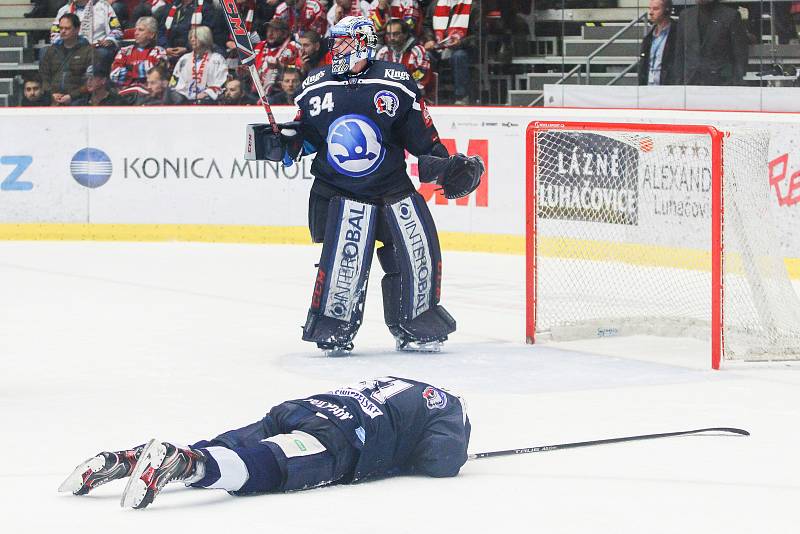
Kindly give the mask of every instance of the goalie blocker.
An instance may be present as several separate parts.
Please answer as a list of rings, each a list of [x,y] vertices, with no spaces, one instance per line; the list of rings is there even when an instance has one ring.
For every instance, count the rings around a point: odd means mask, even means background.
[[[303,340],[316,342],[321,349],[332,351],[352,349],[352,342],[361,324],[373,249],[376,237],[384,243],[377,254],[385,275],[382,281],[385,321],[401,349],[445,340],[456,328],[456,322],[439,303],[441,278],[441,256],[436,229],[426,204],[419,194],[415,193],[385,205],[380,206],[335,196],[328,200],[322,195],[312,193],[309,217],[313,241],[324,242],[307,320],[303,330]]]

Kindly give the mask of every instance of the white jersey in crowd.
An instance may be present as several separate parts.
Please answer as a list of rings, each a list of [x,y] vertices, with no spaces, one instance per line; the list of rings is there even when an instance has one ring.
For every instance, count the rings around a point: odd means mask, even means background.
[[[227,79],[228,68],[225,58],[216,52],[208,52],[195,56],[195,52],[188,52],[179,59],[173,71],[174,90],[192,101],[196,100],[199,94],[205,91],[212,100],[217,100]]]
[[[87,39],[90,43],[95,44],[105,40],[111,40],[118,44],[122,37],[122,29],[116,14],[110,4],[103,0],[91,0],[83,6],[77,4],[72,0],[59,9],[53,22],[50,36],[51,44],[55,44],[60,38],[58,23],[60,18],[67,13],[72,13],[78,16],[81,22],[79,35]],[[87,9],[90,5],[93,9]]]
[[[350,9],[344,12],[341,17],[337,18],[336,13],[338,5],[333,1],[327,13],[328,29],[325,35],[329,35],[331,27],[337,23],[342,18],[349,16],[358,16],[369,17],[372,9],[370,2],[365,0],[353,0]]]

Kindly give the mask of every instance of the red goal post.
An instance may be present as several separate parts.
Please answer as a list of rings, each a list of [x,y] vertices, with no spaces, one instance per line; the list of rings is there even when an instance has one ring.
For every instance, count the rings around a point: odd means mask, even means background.
[[[754,359],[774,359],[770,351],[777,346],[778,357],[796,358],[795,341],[800,348],[800,333],[793,330],[776,341],[773,334],[780,329],[782,311],[771,313],[772,293],[791,287],[788,277],[774,282],[776,267],[762,276],[756,264],[765,253],[750,250],[747,238],[750,213],[738,213],[734,197],[744,188],[760,204],[767,204],[757,176],[744,177],[749,161],[757,173],[762,151],[766,172],[766,135],[748,134],[725,150],[731,134],[708,125],[537,121],[529,124],[526,135],[526,341],[532,343],[545,334],[557,340],[632,334],[691,335],[710,329],[711,364],[717,370],[726,354],[726,331],[736,342],[736,353],[755,354]],[[730,202],[735,212],[728,238],[732,261],[726,272],[726,208]],[[729,203],[725,198],[725,159],[743,170],[729,170],[733,193]],[[749,323],[726,325],[726,303]],[[768,294],[747,303],[747,294],[761,292],[764,285]],[[670,196],[663,183],[669,182],[683,189]],[[726,301],[726,278],[730,279],[734,294]]]

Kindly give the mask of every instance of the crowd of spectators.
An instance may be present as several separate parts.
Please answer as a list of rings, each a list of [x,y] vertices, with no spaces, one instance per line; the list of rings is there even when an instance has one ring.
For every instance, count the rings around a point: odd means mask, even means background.
[[[215,0],[68,0],[57,12],[51,29],[50,44],[41,55],[39,71],[25,76],[21,106],[110,105],[251,105],[259,102],[247,70],[239,65],[236,47],[230,36],[223,13]],[[257,54],[254,64],[271,104],[291,104],[308,72],[330,62],[326,34],[342,17],[354,15],[371,18],[381,39],[376,58],[403,63],[427,100],[437,100],[437,70],[442,66],[450,80],[449,103],[468,105],[474,90],[470,68],[477,54],[475,33],[480,22],[480,0],[236,0]]]

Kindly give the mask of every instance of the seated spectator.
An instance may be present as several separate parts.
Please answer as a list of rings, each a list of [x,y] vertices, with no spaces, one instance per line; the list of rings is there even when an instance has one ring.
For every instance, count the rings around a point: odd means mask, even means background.
[[[159,64],[148,71],[146,85],[147,93],[137,94],[133,103],[135,105],[148,105],[152,106],[167,105],[180,105],[185,103],[187,99],[168,86],[169,78],[166,68],[163,64]]]
[[[134,44],[123,47],[117,54],[111,67],[110,78],[122,95],[131,94],[137,92],[146,92],[145,88],[147,72],[158,63],[166,60],[166,51],[155,43],[158,27],[155,18],[148,16],[139,19],[136,23],[134,32]]]
[[[278,79],[279,69],[288,65],[292,65],[296,63],[301,54],[300,46],[293,41],[288,25],[285,20],[276,17],[271,21],[267,23],[266,39],[255,46],[256,57],[255,66],[267,95],[271,94],[273,87]]]
[[[286,21],[290,31],[296,38],[301,37],[306,30],[313,30],[321,35],[325,35],[327,30],[327,21],[326,12],[321,3],[317,0],[286,0],[279,4],[275,12],[274,18],[278,18]]]
[[[683,11],[678,21],[673,66],[673,83],[691,85],[737,85],[742,83],[748,64],[748,39],[738,10],[720,5],[718,0],[698,0],[698,4]]]
[[[175,90],[193,103],[214,103],[217,99],[227,78],[227,65],[224,57],[218,53],[212,51],[214,44],[211,30],[205,26],[198,26],[190,30],[188,38],[192,51],[185,54],[178,61],[173,72]]]
[[[115,12],[120,22],[122,28],[126,29],[134,27],[137,20],[142,17],[147,16],[151,16],[155,6],[159,4],[164,4],[163,0],[154,1],[150,0],[108,0]]]
[[[46,107],[52,104],[50,95],[44,91],[42,77],[38,72],[34,72],[25,75],[23,85],[23,92],[22,97],[19,103],[19,107]]]
[[[380,38],[382,38],[386,30],[386,26],[390,21],[395,19],[402,20],[406,23],[412,33],[417,35],[421,35],[422,29],[422,13],[417,0],[374,0],[371,5],[370,17]]]
[[[334,0],[334,1],[327,13],[327,24],[329,28],[337,23],[343,18],[347,16],[357,16],[370,17],[372,11],[370,2],[363,0]]]
[[[271,105],[294,105],[294,97],[298,94],[302,79],[300,71],[293,67],[282,68],[279,85],[280,89],[271,95],[268,100]]]
[[[118,43],[122,36],[122,30],[118,19],[112,7],[105,1],[94,1],[91,10],[85,9],[89,0],[71,0],[59,9],[51,29],[51,43],[56,44],[60,39],[59,21],[64,14],[75,14],[81,22],[80,35],[86,39],[94,48],[95,55],[94,62],[99,62],[109,66],[113,60],[118,47]]]
[[[403,20],[393,20],[387,24],[385,39],[386,44],[377,51],[376,59],[390,62],[401,63],[411,75],[416,82],[424,98],[433,77],[430,70],[430,61],[428,53],[425,49],[410,32],[408,25]]]
[[[307,30],[299,40],[300,51],[300,55],[295,63],[296,67],[300,69],[303,79],[312,70],[330,63],[330,58],[322,45],[321,36],[316,32],[312,30]]]
[[[638,68],[638,77],[639,85],[666,85],[674,77],[671,70],[673,65],[675,38],[676,31],[673,31],[670,15],[672,8],[672,0],[649,0],[648,17],[652,27],[642,41],[640,57]]]
[[[471,78],[470,67],[470,54],[474,52],[477,42],[478,31],[481,18],[480,13],[480,2],[473,4],[471,0],[433,0],[428,7],[431,17],[426,18],[426,25],[430,20],[430,26],[426,28],[424,39],[424,48],[432,54],[438,54],[443,61],[449,59],[453,74],[454,96],[454,105],[468,105],[470,101]]]
[[[167,5],[156,11],[155,17],[159,22],[159,28],[158,45],[164,47],[168,57],[173,63],[189,51],[188,35],[191,29],[196,26],[202,25],[209,28],[212,34],[212,40],[221,50],[225,50],[225,44],[228,38],[229,31],[223,15],[219,14],[213,6],[213,0],[175,0],[171,5]]]
[[[220,105],[252,105],[257,103],[257,98],[245,93],[242,81],[237,78],[230,78],[225,84],[223,93],[219,100]]]
[[[76,14],[69,13],[61,15],[58,22],[59,36],[56,43],[46,49],[40,62],[39,69],[43,82],[43,89],[51,95],[53,105],[68,105],[85,91],[85,74],[92,61],[93,48],[85,38],[79,35],[81,21]]]
[[[104,64],[96,64],[91,67],[86,75],[86,85],[88,93],[81,96],[72,101],[72,106],[115,106],[126,105],[129,103],[125,98],[120,96],[114,91],[109,89],[109,72]]]

